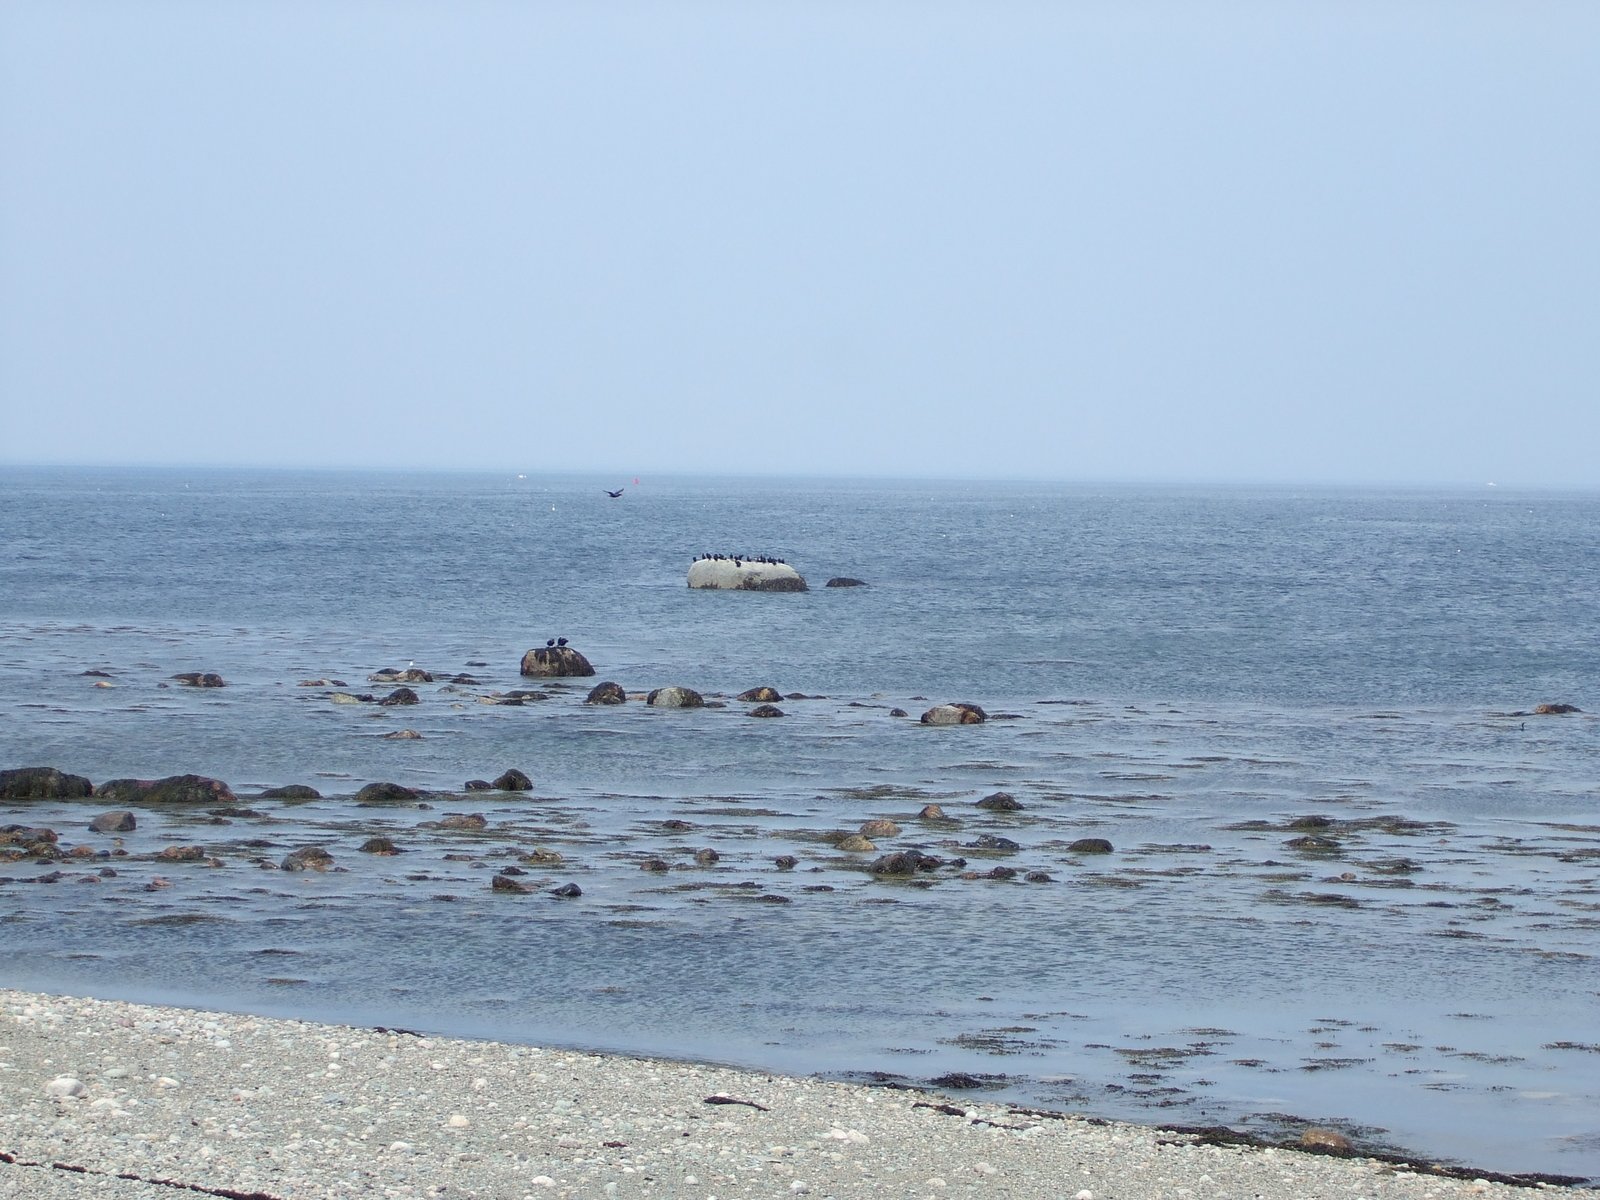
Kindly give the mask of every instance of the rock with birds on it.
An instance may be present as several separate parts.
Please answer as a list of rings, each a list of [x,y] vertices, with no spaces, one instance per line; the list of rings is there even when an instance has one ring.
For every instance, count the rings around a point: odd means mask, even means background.
[[[749,560],[740,556],[710,555],[695,560],[688,569],[687,582],[689,588],[700,590],[740,590],[766,592],[803,592],[808,590],[806,582],[800,573],[786,563],[762,555]]]
[[[521,659],[520,672],[522,676],[547,678],[566,677],[591,677],[597,672],[582,653],[567,645],[557,645],[553,639],[545,646],[528,650]]]
[[[982,708],[974,704],[962,702],[954,702],[946,704],[937,705],[923,713],[919,721],[924,725],[941,726],[967,725],[982,723],[987,720],[987,715]]]

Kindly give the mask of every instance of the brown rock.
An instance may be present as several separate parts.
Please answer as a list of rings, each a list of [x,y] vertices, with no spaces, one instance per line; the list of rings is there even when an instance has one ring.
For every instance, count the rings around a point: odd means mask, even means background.
[[[1303,1130],[1297,1142],[1304,1149],[1319,1150],[1339,1154],[1350,1154],[1354,1146],[1348,1137],[1334,1130],[1318,1127],[1314,1127]]]
[[[569,646],[531,648],[521,659],[520,672],[523,676],[536,677],[592,677],[596,672],[584,655]]]
[[[768,686],[759,686],[746,690],[735,697],[737,701],[751,703],[772,703],[783,699],[782,694],[775,689]]]
[[[305,846],[290,852],[281,862],[281,870],[294,871],[310,870],[325,871],[333,865],[333,857],[326,849],[316,846]]]
[[[586,697],[584,703],[592,705],[619,705],[626,702],[627,696],[621,685],[611,681],[606,681],[595,686]]]
[[[1020,811],[1025,807],[1008,793],[1001,791],[985,797],[977,802],[976,806],[990,811],[1005,812]]]
[[[869,819],[862,824],[858,832],[863,838],[888,837],[898,836],[903,829],[891,819]]]
[[[840,840],[837,844],[838,849],[849,852],[871,852],[878,848],[867,838],[859,834],[852,834]]]

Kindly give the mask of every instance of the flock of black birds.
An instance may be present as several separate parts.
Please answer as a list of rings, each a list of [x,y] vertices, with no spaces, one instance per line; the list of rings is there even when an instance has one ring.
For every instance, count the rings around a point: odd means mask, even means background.
[[[697,556],[694,561],[730,561],[738,568],[746,563],[777,565],[786,565],[784,559],[765,556],[732,556],[708,553]]]
[[[546,648],[564,647],[568,645],[568,639],[565,637],[560,637],[547,640]]]

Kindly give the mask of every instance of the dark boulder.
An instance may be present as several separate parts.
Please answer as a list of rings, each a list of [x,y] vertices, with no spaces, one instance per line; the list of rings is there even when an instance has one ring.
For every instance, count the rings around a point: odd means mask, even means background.
[[[764,704],[751,709],[747,715],[756,718],[773,718],[786,716],[783,710],[771,704]]]
[[[582,893],[581,888],[576,883],[567,883],[550,890],[549,894],[555,897],[568,899],[581,897]]]
[[[1113,846],[1108,840],[1101,838],[1082,838],[1071,843],[1068,848],[1069,852],[1079,854],[1108,854],[1113,852]]]
[[[226,686],[225,682],[219,674],[208,672],[184,672],[169,677],[185,686],[201,688],[218,688]]]
[[[132,812],[125,810],[116,810],[100,814],[93,819],[88,826],[90,831],[101,833],[117,833],[133,831],[136,827],[136,818]]]
[[[826,583],[824,587],[833,588],[845,588],[866,586],[865,581],[850,577],[837,577],[829,579]]]
[[[1021,803],[1017,801],[1008,793],[1001,791],[985,797],[977,802],[976,806],[990,811],[1005,812],[1021,811],[1024,807]]]
[[[774,863],[777,868],[781,870],[791,870],[795,868],[798,861],[795,856],[786,854],[778,856],[774,859]]]
[[[391,782],[379,782],[366,785],[355,795],[355,803],[359,806],[373,806],[392,803],[403,803],[416,800],[420,795],[419,791]]]
[[[747,690],[737,695],[735,699],[740,702],[753,703],[774,703],[784,698],[776,689],[766,686],[759,686]]]
[[[464,786],[464,790],[469,791],[485,791],[494,790],[494,785],[487,780],[477,779],[466,780]]]
[[[596,672],[584,655],[569,646],[539,647],[526,652],[521,661],[520,672],[523,676],[538,677],[592,677]]]
[[[922,871],[932,871],[943,865],[943,860],[913,849],[908,849],[887,854],[873,861],[867,868],[874,875],[910,876]]]
[[[185,804],[232,805],[236,803],[235,795],[226,783],[212,778],[191,774],[152,780],[120,779],[101,783],[94,791],[94,796],[120,804]]]
[[[493,781],[493,787],[498,790],[516,792],[532,790],[533,785],[531,779],[520,770],[514,768],[508,770]]]
[[[980,836],[971,843],[966,844],[964,848],[979,850],[1014,852],[1021,849],[1021,845],[1012,839],[990,834],[985,834]]]
[[[504,873],[494,875],[491,881],[490,887],[492,891],[516,894],[530,894],[537,890],[534,886]]]
[[[910,716],[908,712],[902,708],[894,707],[889,712],[890,717],[903,718]]]
[[[586,697],[584,703],[592,705],[617,705],[624,704],[627,699],[626,693],[620,685],[612,681],[606,681],[595,686]]]
[[[369,839],[358,848],[359,852],[383,856],[393,856],[403,852],[389,837],[377,836]]]
[[[1307,834],[1300,837],[1290,839],[1283,844],[1287,847],[1304,853],[1323,854],[1337,854],[1341,852],[1341,847],[1338,841],[1332,838],[1313,834]]]
[[[305,846],[292,851],[281,861],[281,869],[285,871],[299,871],[308,870],[325,871],[333,865],[333,856],[326,849],[316,846]]]
[[[258,798],[298,801],[321,799],[321,793],[312,786],[300,784],[292,784],[270,788],[263,791]]]
[[[486,817],[482,814],[450,814],[443,817],[439,823],[440,828],[477,831],[487,828],[488,822]]]
[[[1561,715],[1577,713],[1581,713],[1581,709],[1576,706],[1565,703],[1541,703],[1535,707],[1533,711],[1535,715]]]
[[[27,767],[0,771],[0,799],[11,800],[55,799],[74,799],[90,797],[94,792],[93,784],[85,777],[68,774],[52,767]]]
[[[410,688],[403,686],[394,690],[387,696],[377,701],[380,706],[397,706],[414,705],[420,702],[418,694]]]

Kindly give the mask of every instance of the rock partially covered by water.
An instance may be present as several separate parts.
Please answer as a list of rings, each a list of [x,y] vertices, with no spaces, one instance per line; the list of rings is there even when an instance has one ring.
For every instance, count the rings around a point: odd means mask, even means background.
[[[843,588],[867,586],[864,581],[851,577],[835,577],[828,580],[824,587],[833,588]]]
[[[749,711],[748,716],[758,718],[771,718],[782,717],[786,714],[779,708],[770,704],[762,704]]]
[[[789,564],[769,561],[750,561],[733,557],[701,558],[690,565],[687,578],[688,588],[695,589],[739,590],[771,592],[803,592],[808,590],[806,580]]]
[[[376,702],[381,706],[401,706],[418,704],[420,700],[416,692],[408,687],[401,687],[394,690],[387,696]]]
[[[94,796],[121,804],[220,804],[233,805],[236,801],[235,795],[227,784],[219,780],[192,774],[186,774],[154,780],[121,779],[108,781],[95,788]]]
[[[1574,705],[1563,703],[1541,703],[1534,708],[1533,712],[1537,715],[1561,715],[1577,713],[1581,713],[1581,709]]]
[[[976,806],[991,811],[1010,812],[1021,811],[1024,807],[1020,802],[1016,801],[1012,795],[1003,791],[999,791],[983,798],[977,802]]]
[[[703,707],[705,703],[703,696],[692,689],[679,686],[669,686],[652,690],[646,697],[646,705],[669,708],[692,708]]]
[[[869,865],[868,870],[875,875],[906,876],[914,875],[920,871],[932,871],[944,865],[943,860],[914,849],[908,849],[887,854],[875,860]]]
[[[212,672],[184,672],[169,677],[184,686],[203,688],[218,688],[226,686],[225,682],[220,675]]]
[[[321,794],[316,788],[298,783],[265,789],[258,798],[298,801],[321,799]]]
[[[100,814],[91,820],[88,829],[93,832],[110,833],[130,832],[136,828],[136,819],[133,812],[125,810],[116,810]]]
[[[420,793],[413,789],[391,782],[376,782],[365,786],[359,790],[355,797],[355,803],[359,806],[371,806],[392,803],[405,803],[418,799]]]
[[[759,686],[744,691],[735,697],[736,701],[750,703],[775,703],[784,698],[780,692],[770,686]]]
[[[87,798],[94,794],[94,786],[88,778],[65,773],[54,767],[27,767],[0,771],[0,799],[14,800]]]
[[[586,697],[584,703],[592,705],[619,705],[626,703],[627,695],[621,685],[613,681],[605,681],[595,686]]]
[[[523,676],[538,677],[592,677],[596,672],[585,656],[570,646],[547,647],[531,649],[525,653],[521,661],[520,672]]]
[[[1081,838],[1071,843],[1068,848],[1069,852],[1080,854],[1109,854],[1113,852],[1113,846],[1109,840],[1101,838]]]
[[[282,860],[281,869],[285,871],[297,871],[310,870],[325,871],[333,865],[333,856],[324,848],[317,846],[307,846],[294,849]]]
[[[531,780],[525,773],[520,770],[514,768],[508,770],[493,781],[493,787],[498,790],[505,791],[530,791],[533,785]]]
[[[423,669],[411,667],[406,669],[382,668],[368,676],[368,681],[376,683],[393,683],[434,682],[433,674]]]
[[[922,724],[934,726],[944,726],[963,725],[983,723],[987,719],[987,715],[982,708],[974,704],[958,702],[934,706],[925,712],[920,719]]]

